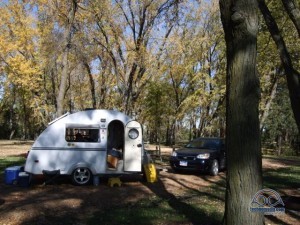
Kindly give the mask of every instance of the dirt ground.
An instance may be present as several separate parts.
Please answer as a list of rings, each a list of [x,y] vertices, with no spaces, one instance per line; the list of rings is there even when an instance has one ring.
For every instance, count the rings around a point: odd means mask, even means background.
[[[122,187],[108,187],[106,178],[100,179],[100,186],[94,186],[92,185],[83,187],[73,186],[68,179],[58,180],[57,184],[43,185],[44,180],[41,178],[36,178],[30,187],[21,187],[4,184],[3,178],[0,178],[0,225],[49,224],[47,220],[53,214],[57,219],[71,216],[75,213],[77,217],[92,215],[102,209],[104,210],[109,207],[115,205],[119,202],[133,204],[140,199],[149,198],[165,195],[175,196],[179,196],[188,190],[201,190],[201,188],[209,186],[220,180],[225,179],[225,173],[221,172],[218,176],[212,177],[207,175],[187,174],[176,174],[165,164],[161,163],[157,159],[158,163],[157,167],[159,170],[159,181],[155,183],[145,183],[140,175],[126,176],[122,177]],[[8,144],[6,145],[2,143],[0,147],[0,157],[22,155],[26,154],[30,147],[31,143],[24,143],[18,146]],[[300,224],[300,211],[294,211],[281,215],[278,219],[278,223],[272,218],[266,218],[266,224]],[[262,160],[264,169],[275,169],[287,167],[290,162],[286,161],[278,161],[270,158]],[[300,197],[300,186],[298,189],[278,190],[282,193]],[[162,155],[166,157],[171,154],[172,149],[168,148],[162,148]],[[71,224],[83,224],[75,220]]]

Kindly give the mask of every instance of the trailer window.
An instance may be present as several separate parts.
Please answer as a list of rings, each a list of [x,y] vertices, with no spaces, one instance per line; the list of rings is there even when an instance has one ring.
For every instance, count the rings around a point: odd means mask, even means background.
[[[95,128],[73,128],[75,127],[69,128],[67,126],[65,137],[66,141],[71,142],[99,142],[99,129]]]

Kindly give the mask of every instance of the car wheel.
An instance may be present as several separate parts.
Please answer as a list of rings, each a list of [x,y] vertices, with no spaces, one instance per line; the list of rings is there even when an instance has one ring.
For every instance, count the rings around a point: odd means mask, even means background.
[[[180,170],[175,167],[171,167],[174,173],[180,173]]]
[[[217,160],[213,160],[210,170],[210,173],[212,176],[216,176],[218,174],[219,170],[219,165]]]
[[[89,183],[91,181],[92,175],[89,169],[84,167],[79,167],[74,170],[72,174],[72,180],[75,185],[85,185]]]

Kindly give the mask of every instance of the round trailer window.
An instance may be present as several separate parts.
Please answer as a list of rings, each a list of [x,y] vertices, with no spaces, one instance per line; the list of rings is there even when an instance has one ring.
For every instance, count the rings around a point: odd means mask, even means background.
[[[133,128],[129,130],[128,134],[129,138],[134,139],[136,139],[139,135],[139,131],[137,129]]]

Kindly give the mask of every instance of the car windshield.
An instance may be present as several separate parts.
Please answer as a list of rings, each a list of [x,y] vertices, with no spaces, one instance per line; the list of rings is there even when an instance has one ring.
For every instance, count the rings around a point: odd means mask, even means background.
[[[211,149],[217,149],[220,144],[220,141],[218,140],[201,139],[200,139],[197,139],[190,142],[190,143],[185,146],[188,148],[194,148]]]

